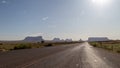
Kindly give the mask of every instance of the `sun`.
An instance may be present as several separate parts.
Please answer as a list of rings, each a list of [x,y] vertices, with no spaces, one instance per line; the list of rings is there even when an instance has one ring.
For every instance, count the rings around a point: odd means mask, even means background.
[[[93,3],[97,5],[102,5],[100,6],[106,5],[111,1],[109,0],[92,0]]]

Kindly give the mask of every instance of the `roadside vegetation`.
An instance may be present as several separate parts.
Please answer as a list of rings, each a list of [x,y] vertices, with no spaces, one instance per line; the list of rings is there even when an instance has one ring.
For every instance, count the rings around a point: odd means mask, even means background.
[[[9,51],[14,50],[25,49],[38,48],[45,47],[56,46],[68,44],[79,43],[81,43],[77,41],[73,42],[53,42],[55,43],[50,42],[46,42],[42,41],[43,42],[0,42],[0,51]]]
[[[120,53],[120,41],[108,41],[106,42],[89,42],[92,46],[102,48],[115,52]]]

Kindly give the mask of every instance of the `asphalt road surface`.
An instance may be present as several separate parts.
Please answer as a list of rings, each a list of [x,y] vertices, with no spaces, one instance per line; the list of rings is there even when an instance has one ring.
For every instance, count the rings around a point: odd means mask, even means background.
[[[58,46],[50,47],[41,48],[33,49],[17,50],[16,51],[4,52],[0,53],[0,68],[120,68],[120,54],[110,52],[106,50],[98,48],[95,48],[91,46],[86,42],[84,43],[71,44]]]

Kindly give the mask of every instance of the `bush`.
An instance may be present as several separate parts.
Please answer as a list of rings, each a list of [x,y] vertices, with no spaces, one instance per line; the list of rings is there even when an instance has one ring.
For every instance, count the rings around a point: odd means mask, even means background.
[[[120,50],[118,50],[117,53],[120,53]]]
[[[19,45],[14,47],[14,50],[22,49],[26,49],[33,48],[29,45],[21,44]]]
[[[44,43],[46,41],[41,41],[41,43]]]
[[[96,42],[90,42],[90,43],[93,47],[97,47],[98,46]]]
[[[49,44],[45,45],[45,47],[49,47],[54,45],[52,44]]]
[[[96,47],[98,45],[94,44],[93,43],[93,47]]]
[[[0,43],[0,45],[3,45],[3,43]]]

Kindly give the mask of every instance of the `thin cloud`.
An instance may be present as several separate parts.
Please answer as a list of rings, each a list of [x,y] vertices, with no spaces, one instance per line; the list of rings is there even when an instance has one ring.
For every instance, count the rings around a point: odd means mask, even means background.
[[[7,1],[3,0],[2,2],[3,4],[7,3]]]
[[[48,20],[48,18],[50,17],[45,17],[41,19],[44,21]]]

